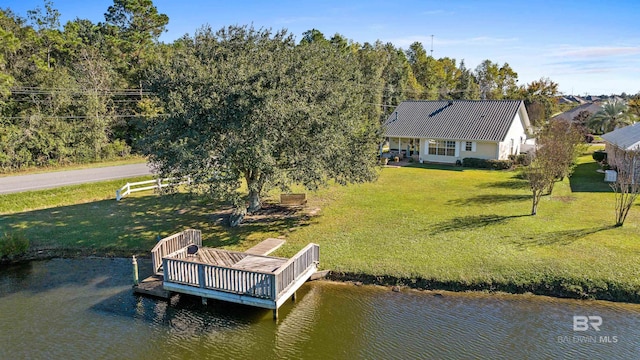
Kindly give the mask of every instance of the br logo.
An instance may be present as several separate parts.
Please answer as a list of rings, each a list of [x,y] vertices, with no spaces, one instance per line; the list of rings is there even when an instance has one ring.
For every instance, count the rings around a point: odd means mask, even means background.
[[[587,331],[591,327],[596,331],[600,331],[599,327],[602,325],[603,321],[600,316],[573,316],[573,331]]]

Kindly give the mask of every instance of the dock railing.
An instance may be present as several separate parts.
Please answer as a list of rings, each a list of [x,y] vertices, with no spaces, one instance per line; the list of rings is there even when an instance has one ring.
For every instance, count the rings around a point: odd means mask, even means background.
[[[164,273],[160,270],[163,264],[163,258],[171,254],[180,250],[185,250],[186,247],[193,244],[201,247],[202,245],[201,230],[188,229],[181,232],[162,239],[157,243],[151,251],[152,257],[153,270],[156,275],[161,275]]]
[[[319,262],[319,245],[312,243],[310,243],[291,258],[275,272],[275,290],[277,295],[279,295],[287,289],[289,285],[293,284],[297,280],[299,276],[306,272],[309,267]]]
[[[183,178],[168,178],[151,180],[143,181],[139,182],[127,183],[119,189],[116,190],[116,200],[118,201],[130,194],[135,192],[151,190],[157,189],[161,189],[170,186],[174,186],[178,185],[189,184],[191,181],[190,177],[185,177]]]
[[[277,301],[282,294],[312,266],[319,262],[319,246],[315,244],[309,244],[274,272],[251,271],[207,264],[185,260],[186,254],[186,249],[181,249],[162,257],[164,281],[206,289],[232,293]]]
[[[251,296],[252,297],[276,300],[276,295],[273,289],[273,285],[275,278],[273,274],[259,271],[250,271],[195,262],[169,257],[163,259],[164,282],[169,282],[197,287],[204,289],[221,291],[238,294]]]

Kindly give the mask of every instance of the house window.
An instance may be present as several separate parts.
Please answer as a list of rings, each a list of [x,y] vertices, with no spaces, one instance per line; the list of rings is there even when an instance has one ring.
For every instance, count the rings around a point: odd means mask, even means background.
[[[471,152],[473,148],[472,146],[472,142],[468,141],[466,141],[465,144],[465,151]]]
[[[429,155],[451,156],[455,156],[455,141],[430,141],[429,144],[429,150],[428,148]]]

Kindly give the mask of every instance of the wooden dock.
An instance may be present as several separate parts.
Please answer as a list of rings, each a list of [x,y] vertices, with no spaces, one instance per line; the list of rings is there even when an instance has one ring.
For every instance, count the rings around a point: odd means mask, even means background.
[[[169,299],[171,295],[169,291],[165,290],[163,287],[163,280],[161,276],[156,275],[152,275],[144,280],[134,287],[134,292],[139,294],[151,296],[160,298],[165,299]]]
[[[278,316],[278,308],[289,298],[294,297],[297,289],[316,273],[319,260],[319,245],[309,244],[290,259],[277,257],[267,256],[281,246],[285,241],[281,239],[269,238],[244,252],[237,252],[201,247],[201,233],[196,230],[187,230],[161,240],[152,251],[153,267],[156,277],[147,278],[133,289],[136,293],[168,298],[171,292],[183,293],[202,297],[204,304],[208,298],[239,303],[266,308],[273,310],[274,318]]]
[[[286,240],[275,238],[267,238],[267,239],[245,251],[245,253],[257,255],[264,255],[264,256],[268,255],[276,250],[284,244]]]

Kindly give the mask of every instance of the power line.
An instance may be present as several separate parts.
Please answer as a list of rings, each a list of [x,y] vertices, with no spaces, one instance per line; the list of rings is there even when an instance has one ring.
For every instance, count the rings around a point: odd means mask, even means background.
[[[84,119],[107,118],[127,118],[150,117],[166,117],[170,115],[168,114],[146,115],[142,114],[138,115],[134,114],[120,115],[116,115],[84,116],[85,115],[77,116],[45,116],[37,114],[29,114],[31,115],[18,116],[14,116],[10,117],[0,116],[0,119],[13,119],[11,120],[20,119],[26,119],[30,117],[37,117],[41,119],[68,119],[66,120],[75,119]]]

